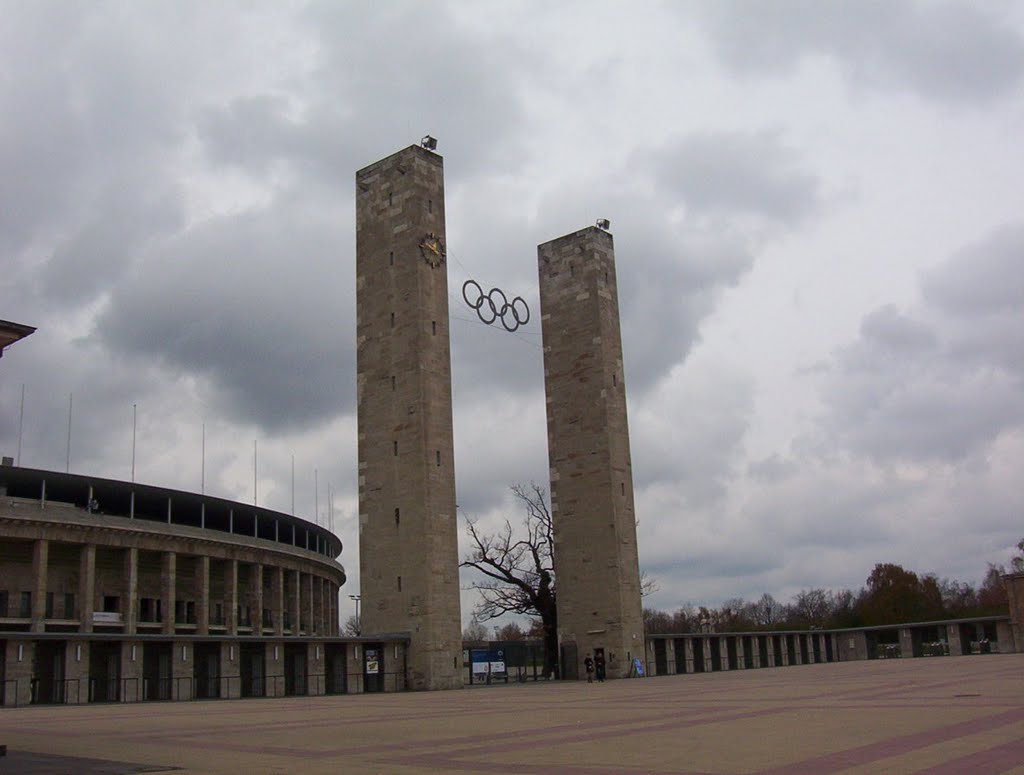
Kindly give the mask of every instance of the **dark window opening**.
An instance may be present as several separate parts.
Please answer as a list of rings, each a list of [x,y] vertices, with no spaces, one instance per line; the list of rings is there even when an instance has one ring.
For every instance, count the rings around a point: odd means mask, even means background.
[[[622,496],[623,495],[625,494],[625,490],[624,483],[620,483],[620,488]]]
[[[54,617],[54,610],[55,594],[52,592],[47,592],[46,595],[45,614],[45,618],[50,619]]]
[[[390,265],[394,265],[394,253],[392,250],[389,254],[389,261]]]
[[[391,381],[391,387],[392,391],[396,391],[396,378],[393,374],[390,379]]]
[[[432,213],[432,200],[428,198],[427,202],[428,206],[428,213]]]
[[[8,617],[8,594],[6,590],[2,590],[4,591],[0,591],[0,617]]]
[[[64,618],[69,619],[75,619],[75,595],[72,593],[64,593]]]
[[[29,618],[31,615],[31,592],[21,592],[20,597],[20,603],[19,616],[22,618]]]
[[[613,373],[613,386],[617,386],[617,374]]]
[[[574,267],[571,263],[569,266],[570,272],[570,276],[574,276]]]
[[[437,330],[437,326],[436,321],[432,321],[432,334],[436,336]]]
[[[389,207],[393,205],[393,193],[389,191],[388,196],[388,205]]]
[[[441,454],[439,450],[436,450],[436,464],[439,468],[441,465]]]
[[[393,329],[395,325],[395,314],[393,311],[390,315],[390,325]]]
[[[397,576],[397,587],[398,591],[402,591],[402,580],[401,576]]]
[[[103,612],[112,613],[118,613],[120,600],[118,596],[108,595],[103,597]]]
[[[400,522],[400,508],[396,507],[394,510],[394,517],[395,523],[397,526]]]
[[[397,440],[393,442],[393,455],[396,456],[398,455],[398,444]]]

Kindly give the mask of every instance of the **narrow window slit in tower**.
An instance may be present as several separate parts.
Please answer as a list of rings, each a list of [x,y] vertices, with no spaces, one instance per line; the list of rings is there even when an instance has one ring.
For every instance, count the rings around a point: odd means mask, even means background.
[[[396,391],[396,378],[393,374],[390,379],[391,383],[391,387],[392,391]]]
[[[436,450],[436,464],[439,468],[441,465],[441,454],[439,450]]]
[[[389,207],[393,205],[393,193],[389,191],[388,196],[388,205]]]
[[[617,374],[613,373],[613,387],[616,386],[617,386]]]
[[[393,311],[390,315],[390,325],[393,329],[395,325],[395,314]]]
[[[397,585],[398,591],[402,591],[402,581],[401,576],[397,576]]]
[[[437,330],[437,328],[436,321],[432,321],[432,334],[436,336]]]
[[[620,483],[620,487],[621,493],[623,496],[625,493],[624,482],[622,483]]]
[[[394,517],[395,523],[397,526],[400,522],[400,508],[396,507],[394,510]]]
[[[428,213],[432,213],[432,200],[430,199],[429,198],[427,202],[428,206]]]
[[[570,276],[574,276],[574,267],[571,263],[569,266],[570,272]]]
[[[390,250],[389,255],[389,263],[390,265],[394,265],[394,252]]]
[[[393,455],[396,456],[398,455],[398,443],[396,439],[394,442],[393,440]]]

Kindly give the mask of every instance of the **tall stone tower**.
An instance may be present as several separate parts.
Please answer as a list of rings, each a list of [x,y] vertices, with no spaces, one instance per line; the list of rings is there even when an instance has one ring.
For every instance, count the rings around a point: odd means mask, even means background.
[[[357,358],[360,581],[363,635],[410,632],[407,672],[413,689],[461,688],[461,632],[454,463],[444,197],[442,156],[413,145],[363,169],[356,173]]]
[[[538,246],[539,279],[546,391],[552,517],[554,529],[559,638],[565,675],[577,676],[586,653],[604,653],[609,677],[627,677],[633,657],[644,657],[643,628],[625,387],[612,234],[592,226]]]

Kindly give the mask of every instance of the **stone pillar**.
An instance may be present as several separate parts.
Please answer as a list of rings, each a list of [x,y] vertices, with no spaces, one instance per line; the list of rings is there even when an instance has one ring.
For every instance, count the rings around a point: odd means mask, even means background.
[[[163,633],[172,635],[175,631],[176,571],[176,553],[168,551],[162,555],[161,583],[161,591],[163,614]]]
[[[285,597],[284,592],[284,575],[285,571],[283,567],[278,566],[273,569],[273,578],[274,590],[273,595],[274,621],[274,631],[277,637],[283,637],[284,625]]]
[[[80,556],[79,591],[79,610],[80,632],[89,633],[93,632],[93,613],[95,609],[95,570],[96,548],[95,544],[87,544],[82,547]]]
[[[316,577],[312,574],[306,574],[307,599],[306,603],[307,635],[320,634],[322,630],[317,626],[316,613],[317,609],[314,592],[316,588]]]
[[[234,559],[226,560],[225,577],[225,603],[227,608],[225,621],[227,634],[233,636],[237,635],[239,598],[238,593],[238,562]]]
[[[289,571],[292,579],[293,593],[291,597],[290,606],[292,610],[292,636],[299,636],[301,632],[302,606],[302,576],[300,570]]]
[[[363,672],[364,662],[363,648],[361,643],[350,643],[348,646],[348,651],[346,663],[347,675],[347,685],[349,693],[363,693],[365,689]]]
[[[321,643],[309,643],[307,649],[307,667],[308,677],[307,681],[308,693],[311,697],[326,694],[325,644]]]
[[[1003,582],[1007,592],[1010,621],[1010,628],[1012,635],[1012,651],[1024,651],[1024,573],[1011,573],[1003,576]],[[950,626],[951,636],[950,641],[952,650],[952,626]],[[1009,647],[1004,650],[1001,643],[1000,650],[1009,651]]]
[[[84,640],[71,640],[66,643],[64,670],[65,680],[65,701],[69,704],[84,704],[89,702],[89,681],[90,647],[89,641]]]
[[[47,580],[48,570],[48,539],[38,539],[34,542],[32,564],[33,582],[31,608],[31,632],[45,632]]]
[[[746,669],[745,659],[746,653],[746,642],[743,636],[733,636],[736,644],[736,669]]]
[[[910,658],[914,657],[913,640],[913,634],[911,628],[899,628],[899,641],[901,653],[901,658]]]
[[[172,648],[172,700],[192,700],[194,689],[192,682],[194,673],[193,660],[194,656],[192,641],[174,641]]]
[[[328,628],[329,619],[329,582],[325,579],[319,579],[320,591],[320,633],[329,636],[337,634]]]
[[[124,629],[125,636],[135,635],[137,630],[137,622],[139,610],[138,593],[138,548],[133,546],[126,549],[125,554],[125,566],[124,570],[125,586],[124,592],[125,608],[123,613]]]
[[[262,635],[263,629],[262,623],[263,615],[263,566],[257,562],[252,565],[252,572],[250,575],[250,587],[249,591],[250,599],[252,633],[258,635]]]
[[[198,598],[196,602],[197,610],[197,635],[209,635],[210,589],[210,558],[206,555],[198,557]]]
[[[274,697],[283,696],[284,692],[284,647],[282,643],[275,641],[266,643],[265,650],[266,697]]]
[[[137,702],[144,699],[143,690],[144,663],[143,656],[143,646],[141,642],[127,640],[122,643],[121,654],[121,674],[123,691],[122,702]]]
[[[29,640],[18,640],[10,639],[6,641],[5,666],[5,680],[13,682],[6,684],[4,695],[4,705],[9,707],[30,705],[31,699],[31,684],[34,642]]]
[[[240,653],[239,644],[234,642],[221,642],[220,649],[221,695],[222,699],[236,699],[241,697],[240,668]]]

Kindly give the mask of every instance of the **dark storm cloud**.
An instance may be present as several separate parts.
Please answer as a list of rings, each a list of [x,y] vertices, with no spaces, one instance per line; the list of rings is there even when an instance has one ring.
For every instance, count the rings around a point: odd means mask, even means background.
[[[1008,94],[1019,85],[1024,69],[1024,39],[1001,18],[999,5],[898,0],[883,3],[846,0],[824,3],[813,0],[788,0],[770,3],[752,3],[729,0],[700,6],[711,24],[713,39],[722,61],[739,72],[760,74],[789,70],[810,56],[821,55],[835,58],[844,74],[855,84],[884,89],[907,89],[933,100],[965,103],[985,103]]]
[[[753,215],[784,222],[796,222],[812,214],[819,204],[818,180],[801,168],[799,154],[784,144],[775,132],[756,133],[718,132],[692,135],[649,155],[648,163],[657,185],[698,214]]]
[[[864,318],[859,339],[836,354],[831,375],[826,379],[827,427],[839,442],[879,460],[958,461],[1024,423],[1024,396],[1020,391],[1024,293],[1020,258],[1024,253],[1024,230],[1017,226],[1003,230],[957,254],[922,277],[925,306],[912,318],[890,306],[875,310]]]
[[[114,351],[146,360],[153,357],[178,373],[205,375],[219,391],[222,411],[232,418],[257,423],[272,433],[310,425],[354,410],[354,313],[343,300],[352,294],[348,265],[338,261],[339,244],[345,241],[335,225],[286,210],[221,218],[190,231],[167,245],[113,290],[110,305],[98,320],[96,335]]]

